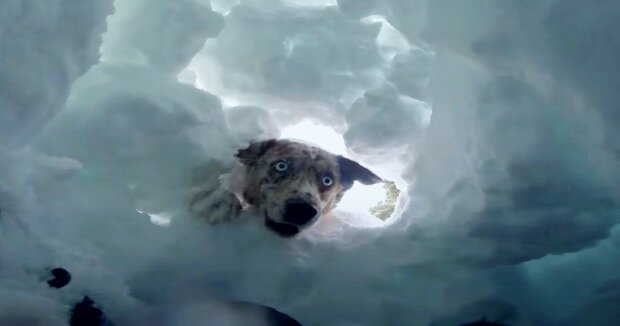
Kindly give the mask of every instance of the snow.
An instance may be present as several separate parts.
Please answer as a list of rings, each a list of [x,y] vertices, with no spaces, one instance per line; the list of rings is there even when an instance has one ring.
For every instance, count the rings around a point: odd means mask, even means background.
[[[3,2],[0,14],[0,52],[0,91],[0,147],[19,147],[30,141],[40,128],[62,108],[72,82],[90,67],[97,62],[101,36],[105,28],[105,19],[112,11],[112,1],[98,1],[94,3],[76,3],[60,0],[55,0],[42,2],[34,0],[9,0]]]
[[[512,325],[618,325],[620,289],[617,273],[620,263],[618,106],[617,55],[620,45],[616,34],[620,4],[610,0],[594,5],[575,0],[552,0],[535,2],[420,0],[295,0],[186,0],[170,2],[134,1],[9,0],[0,3],[0,324],[62,325],[68,322],[70,308],[88,295],[115,325],[141,324],[184,325],[265,318],[226,300],[253,302],[273,307],[308,325],[458,325],[484,318]],[[394,214],[387,223],[359,224],[360,212],[344,207],[295,239],[281,239],[268,232],[250,210],[229,224],[210,227],[188,212],[188,202],[198,183],[215,188],[234,166],[234,152],[252,140],[280,136],[305,139],[360,161],[403,190]],[[49,270],[61,266],[72,273],[72,281],[60,290],[48,287]],[[306,129],[295,137],[290,127],[316,123],[326,130]]]

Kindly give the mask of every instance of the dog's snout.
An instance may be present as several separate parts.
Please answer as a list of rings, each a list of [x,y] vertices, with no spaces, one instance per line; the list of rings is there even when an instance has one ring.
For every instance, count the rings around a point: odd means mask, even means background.
[[[298,199],[292,199],[287,202],[285,207],[283,219],[285,222],[293,224],[300,226],[308,224],[312,222],[318,218],[318,211],[315,206],[311,204],[304,200]]]

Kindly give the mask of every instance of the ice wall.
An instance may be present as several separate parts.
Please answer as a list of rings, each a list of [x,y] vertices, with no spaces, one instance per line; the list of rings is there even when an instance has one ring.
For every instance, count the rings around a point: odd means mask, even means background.
[[[105,17],[112,12],[112,1],[76,3],[58,0],[44,2],[11,0],[3,3],[0,13],[0,39],[2,40],[0,68],[0,130],[1,146],[6,147],[21,146],[28,142],[37,131],[62,108],[72,82],[98,60],[102,34],[105,29]]]
[[[617,264],[617,232],[609,234],[618,217],[618,156],[615,125],[618,120],[613,108],[619,99],[613,89],[619,82],[609,69],[615,65],[612,54],[618,47],[618,38],[613,36],[614,17],[620,12],[618,5],[608,0],[593,7],[579,1],[543,1],[532,3],[474,1],[470,2],[434,1],[428,4],[427,25],[422,34],[425,40],[435,46],[437,57],[428,96],[433,99],[433,120],[427,135],[428,150],[411,170],[418,176],[415,188],[427,200],[437,229],[465,235],[468,241],[458,241],[461,247],[481,241],[484,249],[465,259],[487,267],[518,264],[513,268],[524,282],[519,292],[527,294],[520,300],[534,319],[530,324],[604,324],[618,318],[611,307],[618,302],[612,298],[618,293],[607,281],[616,277],[601,271]],[[602,295],[609,299],[609,305],[600,307],[600,315],[593,315],[590,300],[602,303]],[[505,279],[492,278],[499,294],[511,288]],[[575,272],[594,261],[590,276]]]
[[[617,91],[620,82],[614,69],[620,44],[615,33],[620,6],[611,0],[591,4],[578,0],[514,1],[297,0],[183,1],[85,1],[6,1],[0,6],[0,324],[27,323],[66,324],[68,308],[85,294],[97,301],[111,321],[121,325],[168,320],[168,325],[185,325],[230,317],[230,311],[209,306],[219,298],[251,301],[275,307],[307,325],[457,325],[485,318],[512,325],[609,325],[620,320],[616,307],[620,301],[619,268],[618,199]],[[197,180],[215,186],[219,175],[231,167],[234,150],[253,138],[270,135],[307,117],[341,131],[354,156],[367,162],[396,161],[409,187],[396,218],[383,229],[362,229],[337,220],[291,241],[275,238],[251,214],[229,225],[209,227],[187,213],[187,201]],[[46,287],[46,269],[57,265],[72,271],[73,283],[60,290]],[[171,219],[169,226],[151,224],[153,218]]]

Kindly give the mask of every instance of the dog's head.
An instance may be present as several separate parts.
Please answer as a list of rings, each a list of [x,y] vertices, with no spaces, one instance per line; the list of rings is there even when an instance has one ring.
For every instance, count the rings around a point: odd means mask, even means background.
[[[261,211],[264,216],[266,227],[284,237],[291,237],[313,224],[323,215],[332,210],[355,181],[370,185],[383,180],[359,164],[342,156],[332,154],[316,147],[288,140],[272,140],[253,143],[247,148],[238,151],[237,157],[247,170],[243,196],[246,201]]]

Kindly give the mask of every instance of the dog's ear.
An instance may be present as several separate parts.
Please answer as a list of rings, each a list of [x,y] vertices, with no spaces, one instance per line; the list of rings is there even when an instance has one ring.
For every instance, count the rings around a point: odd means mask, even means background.
[[[243,165],[251,165],[257,161],[261,156],[265,154],[268,149],[276,145],[277,141],[276,139],[271,139],[263,141],[257,142],[252,143],[246,148],[238,150],[237,154],[235,155]]]
[[[354,161],[339,155],[337,158],[338,163],[342,180],[343,187],[347,189],[351,188],[355,180],[365,185],[369,185],[384,181],[382,179],[366,168],[362,166],[358,163]]]

